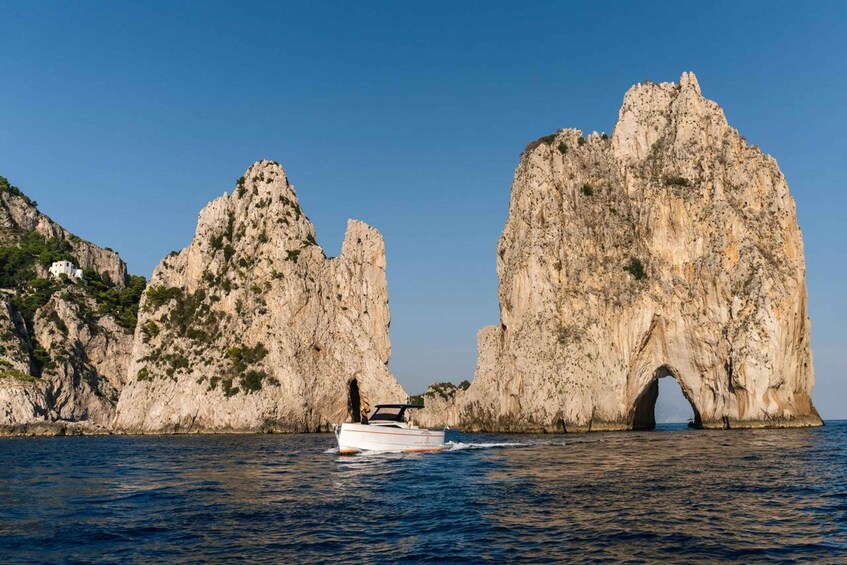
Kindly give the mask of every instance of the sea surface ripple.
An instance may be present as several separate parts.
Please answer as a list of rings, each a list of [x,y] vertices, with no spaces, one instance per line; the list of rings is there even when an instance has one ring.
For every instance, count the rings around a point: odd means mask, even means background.
[[[668,424],[653,432],[534,436],[448,433],[450,449],[442,453],[340,456],[333,452],[333,435],[116,436],[52,438],[9,438],[0,440],[0,554],[4,562],[196,562],[245,560],[253,562],[398,561],[476,562],[486,560],[611,562],[694,561],[843,562],[847,557],[847,422],[839,421],[820,429],[699,431]]]

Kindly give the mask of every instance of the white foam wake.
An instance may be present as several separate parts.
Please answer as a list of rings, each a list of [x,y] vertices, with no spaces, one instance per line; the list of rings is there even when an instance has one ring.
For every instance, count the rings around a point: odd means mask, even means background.
[[[453,451],[479,449],[485,449],[517,447],[527,447],[533,445],[531,443],[515,442],[480,443],[475,443],[455,442],[451,441],[444,444],[444,451]]]

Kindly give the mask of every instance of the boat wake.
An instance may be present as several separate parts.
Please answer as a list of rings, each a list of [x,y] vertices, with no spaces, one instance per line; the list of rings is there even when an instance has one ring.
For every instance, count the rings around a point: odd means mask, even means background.
[[[444,443],[444,448],[431,452],[432,454],[457,451],[474,450],[498,449],[511,448],[521,448],[543,446],[563,446],[565,442],[493,442],[485,443],[448,441]],[[377,456],[381,454],[409,454],[399,449],[397,450],[367,451],[361,451],[355,455],[361,456]],[[331,454],[338,454],[338,448],[331,448],[324,451],[324,453]]]
[[[512,448],[529,447],[536,444],[523,442],[509,442],[487,443],[475,443],[455,442],[451,441],[445,443],[442,451],[451,451],[470,450],[485,449],[508,448]]]

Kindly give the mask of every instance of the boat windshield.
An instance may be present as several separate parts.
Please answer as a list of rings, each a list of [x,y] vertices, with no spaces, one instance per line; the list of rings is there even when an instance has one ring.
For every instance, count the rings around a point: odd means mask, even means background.
[[[376,411],[370,419],[370,421],[387,421],[404,422],[404,418],[405,408],[397,407],[380,407]]]

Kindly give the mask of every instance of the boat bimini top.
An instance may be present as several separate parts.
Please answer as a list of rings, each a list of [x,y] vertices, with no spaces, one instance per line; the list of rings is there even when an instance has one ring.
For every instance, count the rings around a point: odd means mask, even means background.
[[[380,404],[375,407],[376,409],[373,415],[368,419],[368,423],[376,425],[402,425],[406,423],[406,411],[409,409],[420,409],[424,407],[423,405],[402,404]]]

